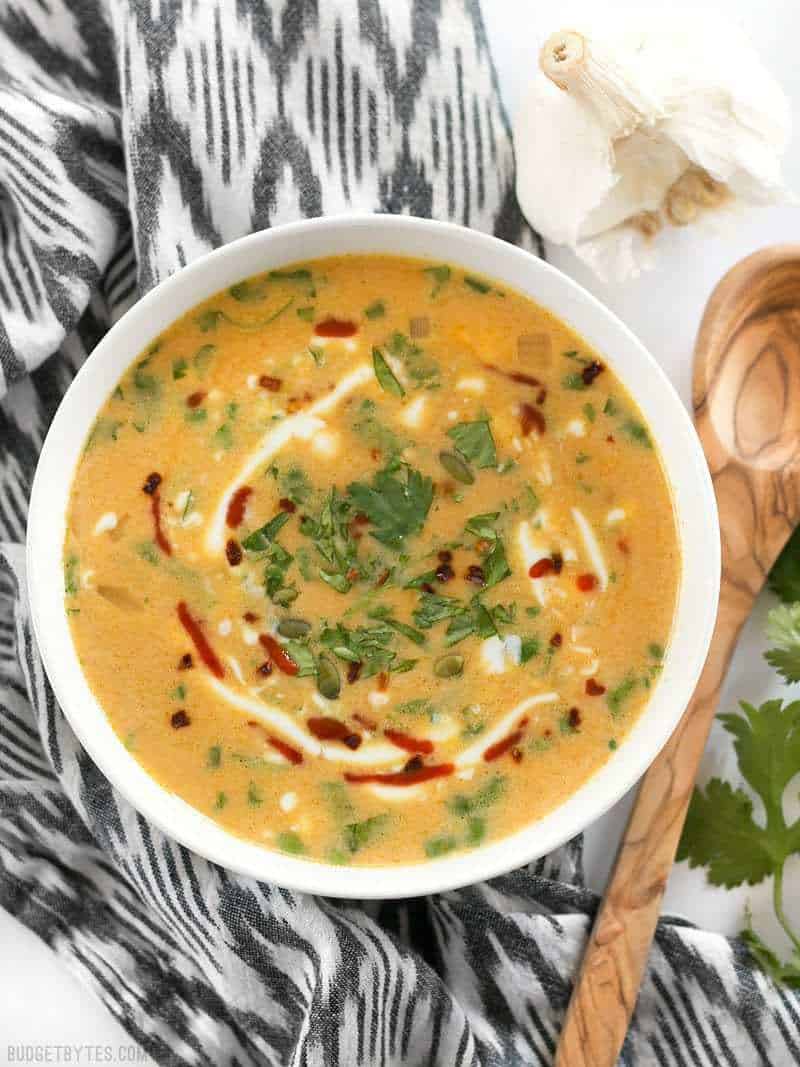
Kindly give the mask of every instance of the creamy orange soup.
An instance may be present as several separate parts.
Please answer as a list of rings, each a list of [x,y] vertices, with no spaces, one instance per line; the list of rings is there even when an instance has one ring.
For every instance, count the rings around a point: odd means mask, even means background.
[[[87,681],[125,745],[159,782],[232,832],[271,848],[326,862],[364,864],[411,862],[469,848],[519,829],[560,804],[610,757],[646,704],[669,639],[681,566],[669,486],[646,424],[611,368],[563,323],[519,293],[453,266],[394,257],[357,255],[314,261],[248,279],[211,298],[174,323],[127,371],[96,420],[75,475],[64,552],[66,609]]]

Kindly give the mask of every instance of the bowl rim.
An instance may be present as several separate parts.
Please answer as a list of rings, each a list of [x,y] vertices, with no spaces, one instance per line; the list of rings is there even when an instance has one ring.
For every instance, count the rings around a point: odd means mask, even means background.
[[[163,832],[205,858],[231,870],[291,889],[333,897],[372,899],[406,898],[458,888],[506,873],[556,849],[600,817],[640,778],[675,729],[703,668],[716,618],[720,568],[720,540],[715,497],[707,464],[689,415],[662,369],[632,332],[594,296],[542,259],[497,238],[456,225],[409,216],[350,214],[304,220],[247,235],[204,255],[177,271],[140,299],[103,337],[75,376],[52,421],[38,460],[29,504],[26,563],[33,630],[52,689],[80,743],[111,784],[135,808]],[[85,437],[99,410],[123,372],[172,321],[212,294],[257,271],[328,255],[360,252],[440,259],[502,281],[545,306],[598,349],[639,405],[653,434],[673,492],[682,557],[682,573],[674,625],[662,671],[645,708],[619,748],[572,795],[541,818],[513,833],[466,852],[398,866],[348,867],[290,856],[233,835],[153,779],[126,749],[88,687],[71,640],[63,596],[62,551],[69,491]],[[598,345],[592,334],[607,336],[610,343]],[[441,256],[431,257],[424,249],[443,250]]]

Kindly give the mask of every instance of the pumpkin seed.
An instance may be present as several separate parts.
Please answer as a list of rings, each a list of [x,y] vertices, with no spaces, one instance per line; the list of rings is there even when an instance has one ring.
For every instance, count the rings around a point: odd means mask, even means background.
[[[284,618],[279,623],[277,627],[278,634],[286,638],[293,639],[301,638],[307,635],[310,631],[311,625],[304,620],[293,618]]]
[[[449,474],[460,483],[468,485],[473,484],[475,479],[474,475],[467,464],[458,456],[454,453],[448,452],[440,452],[439,457],[440,463]]]
[[[458,676],[462,674],[464,666],[464,656],[457,654],[449,654],[439,658],[434,665],[434,674],[440,678],[448,678]]]
[[[341,682],[339,672],[333,660],[325,654],[321,654],[318,659],[317,666],[317,687],[321,695],[327,699],[334,700],[340,696]]]

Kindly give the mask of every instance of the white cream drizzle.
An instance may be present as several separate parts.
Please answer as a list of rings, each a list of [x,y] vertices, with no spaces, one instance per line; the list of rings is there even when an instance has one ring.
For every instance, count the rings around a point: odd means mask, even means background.
[[[210,553],[220,552],[224,543],[226,513],[230,499],[262,465],[293,439],[309,440],[315,432],[324,428],[325,424],[321,416],[331,411],[346,395],[373,378],[373,370],[369,364],[362,363],[340,380],[335,389],[315,402],[307,409],[289,416],[266,433],[257,447],[244,462],[235,476],[223,493],[206,531],[205,548]]]

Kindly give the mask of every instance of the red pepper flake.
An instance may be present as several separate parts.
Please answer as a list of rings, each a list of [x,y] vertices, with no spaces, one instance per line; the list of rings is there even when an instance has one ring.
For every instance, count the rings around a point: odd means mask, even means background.
[[[585,385],[590,386],[604,369],[603,365],[597,361],[593,361],[585,366],[581,372],[581,377]]]
[[[248,486],[241,486],[233,494],[228,504],[226,515],[226,523],[229,528],[236,529],[242,522],[244,517],[246,505],[249,498],[253,492],[252,488]]]
[[[205,391],[195,391],[186,398],[186,406],[192,409],[197,408],[202,403],[206,396]]]
[[[610,443],[614,443],[615,442],[615,438],[613,434],[609,434],[606,438],[606,441]]]
[[[266,739],[267,743],[291,763],[295,765],[299,764],[303,762],[303,757],[302,753],[285,742],[270,735]]]
[[[600,684],[593,678],[587,678],[585,685],[585,691],[587,695],[594,696],[598,696],[603,695],[606,691],[606,686]]]
[[[259,641],[270,656],[273,663],[284,673],[291,676],[297,675],[299,668],[283,647],[273,636],[266,634],[259,634]]]
[[[560,553],[556,552],[551,557],[553,564],[555,574],[560,574],[563,568],[563,557]]]
[[[312,735],[320,740],[340,741],[349,748],[355,750],[361,745],[361,737],[356,733],[345,723],[335,718],[326,716],[324,717],[312,717],[307,720],[307,726]]]
[[[282,511],[292,514],[296,512],[296,504],[288,498],[280,498],[279,502],[279,506]]]
[[[377,724],[373,721],[357,712],[352,715],[353,720],[355,721],[365,728],[372,731],[377,730]]]
[[[191,653],[184,653],[179,661],[177,669],[182,670],[192,669],[194,665]]]
[[[485,575],[482,567],[478,565],[470,565],[465,575],[465,580],[470,583],[483,587],[485,584]]]
[[[408,772],[417,771],[424,767],[424,760],[420,754],[415,755],[404,764],[403,771]]]
[[[367,515],[360,513],[356,513],[353,517],[349,524],[349,531],[352,537],[357,540],[363,536],[363,527],[369,524],[370,521]]]
[[[540,405],[544,404],[547,396],[547,388],[542,387],[537,395],[536,400],[536,404]]]
[[[389,674],[382,670],[377,677],[377,687],[379,691],[384,692],[388,689],[389,683]]]
[[[359,578],[360,574],[359,568],[354,567],[350,567],[346,573],[346,578],[348,582],[355,582]]]
[[[418,739],[399,731],[391,729],[384,729],[384,736],[391,742],[398,747],[408,752],[428,755],[432,753],[434,749],[434,744],[430,740],[424,739]]]
[[[251,611],[248,611],[243,614],[243,618],[246,622],[251,623],[255,622],[259,620],[259,616]]]
[[[485,538],[481,538],[476,541],[475,545],[475,549],[481,554],[483,554],[489,550],[492,546],[492,542]]]
[[[273,666],[271,662],[267,660],[262,663],[257,669],[257,673],[263,676],[267,677],[271,675],[273,671]]]
[[[452,562],[453,554],[451,550],[444,549],[439,551],[437,555],[438,560],[443,563],[448,563]]]
[[[225,550],[226,558],[230,566],[234,567],[239,565],[242,561],[243,555],[241,547],[235,539],[232,538],[227,541]]]
[[[175,729],[186,727],[190,724],[191,720],[188,714],[185,710],[181,709],[174,712],[171,716],[170,720],[171,726]]]
[[[319,336],[329,338],[344,338],[353,336],[358,330],[357,324],[347,320],[341,320],[330,317],[314,325],[314,331]]]
[[[278,392],[282,387],[282,379],[267,375],[261,375],[258,380],[258,384],[265,389],[272,392]]]
[[[583,592],[591,592],[598,586],[598,578],[593,573],[586,573],[578,576],[576,580],[576,584],[579,590]]]
[[[362,668],[362,663],[359,661],[351,661],[348,666],[347,671],[347,680],[349,684],[354,684],[359,678]]]
[[[382,784],[392,786],[407,787],[433,779],[451,775],[455,769],[453,763],[445,763],[436,765],[424,765],[420,766],[416,764],[412,767],[407,766],[400,772],[359,774],[348,772],[344,774],[345,780],[353,784],[368,783]]]
[[[516,747],[511,750],[511,756],[515,763],[521,763],[523,758],[523,753],[521,749]]]
[[[435,588],[431,583],[425,582],[420,587],[423,592],[430,594],[435,594]]]
[[[454,571],[452,567],[449,563],[444,562],[439,564],[435,572],[437,580],[444,583],[450,580],[454,577]]]
[[[161,526],[161,500],[159,491],[157,489],[152,492],[151,499],[151,510],[154,527],[154,538],[156,543],[165,555],[172,556],[172,547]]]
[[[177,607],[177,612],[179,620],[193,642],[200,657],[212,673],[219,678],[224,677],[225,671],[220,661],[211,647],[199,624],[191,615],[185,602],[180,602]]]
[[[485,762],[491,762],[505,754],[509,750],[515,748],[521,740],[524,732],[524,728],[518,728],[485,750],[483,757]]]
[[[154,472],[148,475],[143,485],[142,490],[145,494],[152,496],[158,489],[162,481],[162,477],[158,472]]]
[[[529,571],[529,576],[533,579],[540,579],[551,573],[556,571],[554,560],[550,557],[543,557],[530,566]]]
[[[544,416],[538,409],[527,403],[521,403],[519,411],[519,416],[522,435],[527,438],[534,429],[540,437],[545,434],[546,424]]]
[[[493,364],[484,362],[482,365],[485,369],[504,377],[512,381],[534,387],[539,387],[542,383],[536,378],[521,372],[511,371],[507,371]]]
[[[384,585],[390,576],[391,572],[390,569],[385,569],[378,578],[375,584],[375,588],[379,588]]]
[[[570,707],[568,714],[568,721],[571,728],[576,729],[581,725],[581,714],[579,708],[575,707]]]
[[[563,642],[562,634],[559,632],[555,632],[550,639],[550,645],[555,648],[561,647]]]
[[[630,554],[630,546],[627,540],[621,537],[617,542],[617,547],[622,553],[626,555]]]

